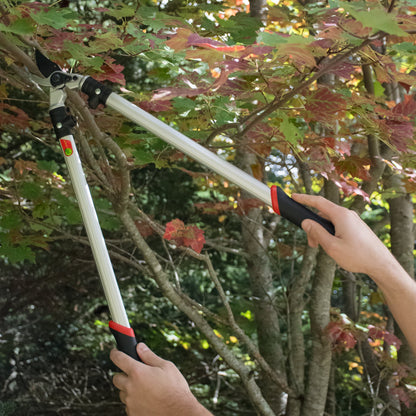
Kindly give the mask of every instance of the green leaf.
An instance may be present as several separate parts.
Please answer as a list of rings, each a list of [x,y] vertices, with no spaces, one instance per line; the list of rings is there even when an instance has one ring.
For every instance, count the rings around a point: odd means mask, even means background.
[[[7,26],[2,23],[0,23],[0,31],[13,33],[19,35],[28,35],[32,34],[34,30],[34,26],[33,22],[29,19],[24,18],[26,19],[19,19],[14,22],[8,26]]]
[[[73,43],[65,40],[64,45],[65,49],[70,53],[73,59],[77,60],[81,63],[86,66],[92,67],[93,69],[98,71],[104,63],[103,58],[97,56],[95,57],[91,57],[87,56],[88,51],[89,49],[82,45]]]
[[[294,145],[295,145],[302,139],[302,135],[300,131],[289,119],[286,115],[283,115],[283,120],[280,124],[279,128],[285,137],[286,140],[290,143]]]
[[[4,214],[3,214],[1,218],[0,219],[0,226],[1,228],[11,230],[20,228],[22,221],[21,217],[18,212],[14,211],[10,211]]]
[[[228,19],[219,19],[218,22],[223,29],[227,31],[230,35],[232,43],[251,44],[255,42],[257,32],[262,25],[261,20],[253,17],[246,13],[238,13],[234,16],[232,16]]]
[[[22,184],[21,189],[21,195],[25,198],[29,199],[30,200],[36,200],[42,197],[42,190],[41,186],[35,183],[27,182],[26,182]]]
[[[135,163],[139,165],[149,164],[155,161],[153,153],[148,150],[144,147],[142,146],[138,146],[132,150],[132,153],[135,159]]]
[[[27,260],[33,263],[35,262],[35,254],[30,247],[24,246],[14,246],[2,243],[0,247],[0,256],[5,257],[9,262],[13,264],[21,262]]]
[[[56,29],[61,29],[72,23],[72,21],[78,17],[76,13],[68,9],[65,10],[61,9],[55,9],[51,8],[46,11],[40,11],[31,15],[32,19],[40,25],[48,25]]]
[[[42,170],[49,171],[47,172],[53,173],[57,172],[59,169],[59,165],[54,161],[39,160],[38,162],[37,160],[37,167]]]
[[[235,113],[231,111],[227,108],[227,104],[231,103],[230,102],[230,98],[228,97],[217,97],[213,104],[214,116],[217,126],[221,126],[229,122],[233,121],[235,117]]]
[[[312,37],[307,38],[296,34],[291,34],[290,36],[286,35],[285,36],[280,33],[261,32],[257,38],[257,42],[262,43],[269,46],[277,46],[287,44],[309,45],[310,43],[314,41],[314,38]]]
[[[375,97],[383,97],[385,92],[385,89],[380,82],[376,81],[374,83],[374,93]]]
[[[343,3],[342,7],[352,16],[364,26],[371,28],[375,31],[381,31],[400,36],[407,36],[406,32],[400,28],[396,19],[397,13],[393,12],[389,13],[382,7],[377,7],[368,9],[366,5],[363,11],[363,7],[360,2],[356,5],[348,4]]]
[[[188,115],[189,112],[195,109],[195,105],[196,105],[195,101],[189,98],[185,97],[176,97],[172,99],[173,103],[173,108],[181,115]]]
[[[272,46],[278,46],[278,45],[287,43],[288,38],[281,35],[277,33],[263,32],[262,32],[258,35],[257,39],[257,43],[264,43],[265,45]]]
[[[115,9],[110,9],[104,13],[111,16],[112,16],[118,19],[126,18],[127,17],[131,17],[135,15],[135,8],[132,7],[127,5],[123,5],[122,7]]]

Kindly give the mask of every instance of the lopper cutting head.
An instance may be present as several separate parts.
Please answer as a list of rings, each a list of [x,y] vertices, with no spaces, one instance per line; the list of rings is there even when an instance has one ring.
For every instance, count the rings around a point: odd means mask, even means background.
[[[36,50],[35,54],[35,58],[37,66],[39,70],[45,78],[49,78],[54,72],[62,72],[62,70],[58,65],[47,58],[38,50]]]

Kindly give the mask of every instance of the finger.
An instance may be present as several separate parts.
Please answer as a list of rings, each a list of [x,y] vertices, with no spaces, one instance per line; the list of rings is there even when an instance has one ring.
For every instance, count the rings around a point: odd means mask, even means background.
[[[158,356],[152,351],[143,343],[139,343],[137,347],[137,351],[139,356],[143,362],[144,363],[151,366],[156,367],[163,367],[163,365],[168,362]]]
[[[140,365],[141,365],[141,363],[124,353],[116,349],[113,349],[110,353],[110,358],[116,366],[120,369],[126,374],[130,374],[133,369]]]
[[[120,390],[124,391],[127,390],[128,377],[124,374],[118,373],[119,374],[115,374],[113,378],[113,382],[114,386]]]
[[[308,242],[311,247],[316,247],[318,244],[331,256],[333,249],[338,241],[338,238],[332,235],[323,227],[318,223],[312,220],[307,219],[303,221],[301,225],[304,230],[307,234],[308,238]]]
[[[333,220],[337,218],[340,214],[342,208],[330,201],[320,196],[311,195],[305,194],[292,194],[292,198],[299,203],[313,207],[317,209],[327,218]]]
[[[125,404],[126,404],[127,393],[124,391],[120,391],[119,395],[120,399],[121,402]]]

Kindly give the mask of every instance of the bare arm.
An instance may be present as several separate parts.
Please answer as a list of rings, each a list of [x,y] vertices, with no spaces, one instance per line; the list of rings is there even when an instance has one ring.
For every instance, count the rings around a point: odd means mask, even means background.
[[[359,217],[356,213],[332,203],[324,198],[315,196],[300,194],[295,194],[292,198],[301,203],[318,209],[321,214],[333,222],[336,232],[334,237],[328,233],[324,228],[314,221],[306,220],[302,223],[302,228],[307,232],[309,245],[314,246],[320,245],[341,267],[352,272],[366,273],[374,280],[382,291],[393,315],[407,339],[414,353],[416,353],[416,333],[414,324],[416,320],[416,282],[407,273],[384,245],[371,230]]]
[[[120,399],[126,406],[128,416],[212,416],[212,414],[201,405],[192,394],[185,379],[173,363],[162,359],[155,354],[144,344],[140,343],[137,348],[137,352],[143,363],[136,361],[122,352],[115,349],[111,351],[110,358],[125,374],[115,374],[112,382],[120,391]]]

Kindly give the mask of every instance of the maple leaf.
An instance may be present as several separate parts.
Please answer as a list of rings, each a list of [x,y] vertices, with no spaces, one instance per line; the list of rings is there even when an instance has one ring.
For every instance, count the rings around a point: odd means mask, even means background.
[[[182,52],[187,47],[188,39],[192,34],[193,33],[191,30],[183,28],[179,28],[176,33],[176,34],[171,37],[170,39],[165,42],[166,45],[177,52]]]
[[[416,103],[415,96],[411,95],[405,95],[403,101],[399,103],[394,107],[393,107],[392,111],[394,114],[398,114],[410,117],[415,117],[416,115]]]
[[[111,82],[120,84],[124,86],[127,83],[122,72],[124,70],[124,66],[115,63],[115,58],[107,57],[104,63],[101,68],[102,73],[100,73],[94,76],[96,80],[101,81],[107,80]]]
[[[389,390],[389,394],[394,397],[396,398],[408,408],[410,408],[410,404],[411,400],[409,394],[404,387],[398,386],[400,387],[394,387],[390,389]]]
[[[413,141],[414,130],[414,126],[410,121],[394,120],[385,120],[385,124],[386,124],[390,132],[390,136],[389,138],[391,142],[399,151],[406,152],[409,144]]]
[[[251,129],[247,134],[248,141],[248,145],[253,152],[261,156],[268,156],[270,153],[273,144],[271,140],[276,136],[281,139],[283,139],[283,135],[279,132],[277,128],[272,128],[269,123],[260,122]]]
[[[153,229],[147,222],[140,220],[136,220],[135,223],[136,226],[141,235],[145,238],[150,236],[154,234],[154,230]]]
[[[332,91],[327,87],[322,86],[318,86],[317,90],[305,94],[306,101],[305,108],[308,112],[307,116],[309,120],[313,120],[321,122],[325,124],[334,122],[343,117],[343,114],[347,107],[347,103],[345,97]]]
[[[350,328],[345,324],[339,321],[331,321],[325,329],[325,331],[329,337],[333,344],[334,349],[351,349],[356,345],[357,341]]]
[[[148,112],[157,112],[168,111],[172,109],[172,102],[169,100],[161,100],[157,101],[146,101],[136,102],[135,104],[137,105],[144,110]]]
[[[353,64],[346,62],[341,62],[340,64],[330,70],[329,73],[333,74],[345,79],[350,79],[352,74],[355,72],[355,67]]]
[[[363,197],[363,199],[369,203],[370,203],[369,195],[358,186],[357,182],[344,176],[345,175],[340,174],[340,176],[336,175],[330,178],[343,192],[346,196],[354,195],[358,195]]]
[[[204,214],[211,215],[217,215],[224,212],[233,210],[233,204],[229,201],[223,201],[221,202],[212,202],[196,203],[195,206],[197,209],[201,209]]]
[[[4,103],[0,103],[0,125],[3,126],[14,129],[21,130],[28,128],[29,124],[29,116],[22,110],[17,107],[3,102]]]
[[[175,242],[178,246],[184,246],[192,248],[195,252],[200,253],[205,243],[204,231],[193,225],[185,225],[180,219],[175,219],[166,224],[165,232],[163,238],[167,240]]]
[[[390,345],[391,345],[395,346],[397,350],[399,350],[401,346],[402,342],[400,339],[386,330],[378,328],[372,325],[368,325],[368,337],[372,339],[373,340],[379,339],[383,340]]]
[[[174,87],[169,88],[161,88],[155,91],[152,100],[157,100],[166,101],[171,99],[175,97],[191,97],[198,96],[204,94],[207,90],[203,88],[196,88]]]
[[[341,174],[347,172],[352,176],[364,180],[370,180],[369,170],[366,168],[371,164],[371,160],[368,158],[363,158],[355,155],[351,155],[351,156],[335,161],[334,164],[337,170]]]
[[[202,37],[195,33],[193,33],[188,37],[187,46],[196,46],[209,49],[213,49],[220,52],[230,52],[228,53],[235,52],[244,51],[246,46],[240,45],[232,45],[230,46],[224,43],[208,38]]]
[[[282,57],[287,58],[296,65],[305,66],[312,68],[316,66],[315,56],[312,54],[310,45],[299,44],[293,43],[286,43],[278,46],[277,52],[278,56]]]

